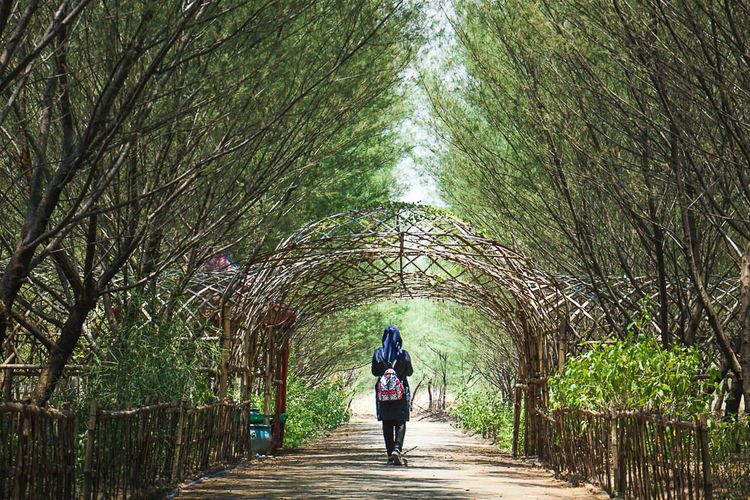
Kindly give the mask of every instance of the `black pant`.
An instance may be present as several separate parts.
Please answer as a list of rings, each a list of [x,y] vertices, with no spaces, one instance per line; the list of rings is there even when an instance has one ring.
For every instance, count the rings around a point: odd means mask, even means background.
[[[403,444],[405,436],[406,426],[406,421],[388,420],[383,420],[382,422],[383,432],[387,453],[389,457],[394,450],[396,450],[400,453],[403,449]]]

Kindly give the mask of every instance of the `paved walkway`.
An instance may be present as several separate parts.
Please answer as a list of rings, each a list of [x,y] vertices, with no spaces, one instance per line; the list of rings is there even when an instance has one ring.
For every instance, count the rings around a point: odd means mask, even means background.
[[[588,498],[610,498],[603,494],[596,494],[584,487],[575,488],[553,478],[550,472],[530,467],[509,458],[481,439],[464,434],[447,423],[412,420],[407,424],[406,449],[415,448],[408,452],[409,467],[386,466],[380,430],[378,422],[355,419],[317,443],[277,457],[254,461],[249,465],[186,487],[178,497],[184,499],[233,498],[348,498],[361,499],[384,498],[453,498],[464,499],[487,498],[551,499]]]

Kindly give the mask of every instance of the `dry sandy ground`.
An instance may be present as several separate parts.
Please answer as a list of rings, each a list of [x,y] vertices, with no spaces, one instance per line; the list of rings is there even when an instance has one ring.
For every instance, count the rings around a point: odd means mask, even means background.
[[[475,499],[481,498],[530,499],[610,498],[587,487],[572,487],[553,478],[550,472],[514,461],[480,438],[466,435],[445,422],[421,421],[413,416],[407,427],[405,447],[408,451],[408,467],[387,466],[379,424],[369,415],[366,419],[360,417],[314,444],[277,457],[253,461],[248,465],[184,488],[178,497],[186,499],[222,498],[226,499],[247,498],[304,499],[317,498],[350,498],[354,499],[393,498],[426,499],[442,498]]]

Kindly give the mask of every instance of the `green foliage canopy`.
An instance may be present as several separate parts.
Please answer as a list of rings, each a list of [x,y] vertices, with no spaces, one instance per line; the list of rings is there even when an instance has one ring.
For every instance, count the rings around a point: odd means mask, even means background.
[[[707,394],[715,377],[704,378],[702,355],[696,348],[677,346],[663,349],[655,338],[641,335],[610,343],[598,343],[582,354],[567,361],[562,372],[550,380],[551,404],[553,408],[567,407],[582,408],[599,411],[624,410],[640,410],[684,418],[694,417],[709,410]]]

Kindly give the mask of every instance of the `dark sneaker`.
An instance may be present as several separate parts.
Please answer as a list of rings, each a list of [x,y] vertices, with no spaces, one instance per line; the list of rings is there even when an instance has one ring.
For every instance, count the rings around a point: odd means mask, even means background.
[[[391,456],[391,458],[388,458],[387,463],[387,465],[392,465],[394,464],[394,460]]]
[[[391,458],[393,462],[394,465],[402,465],[402,458],[400,453],[397,449],[392,452]]]

